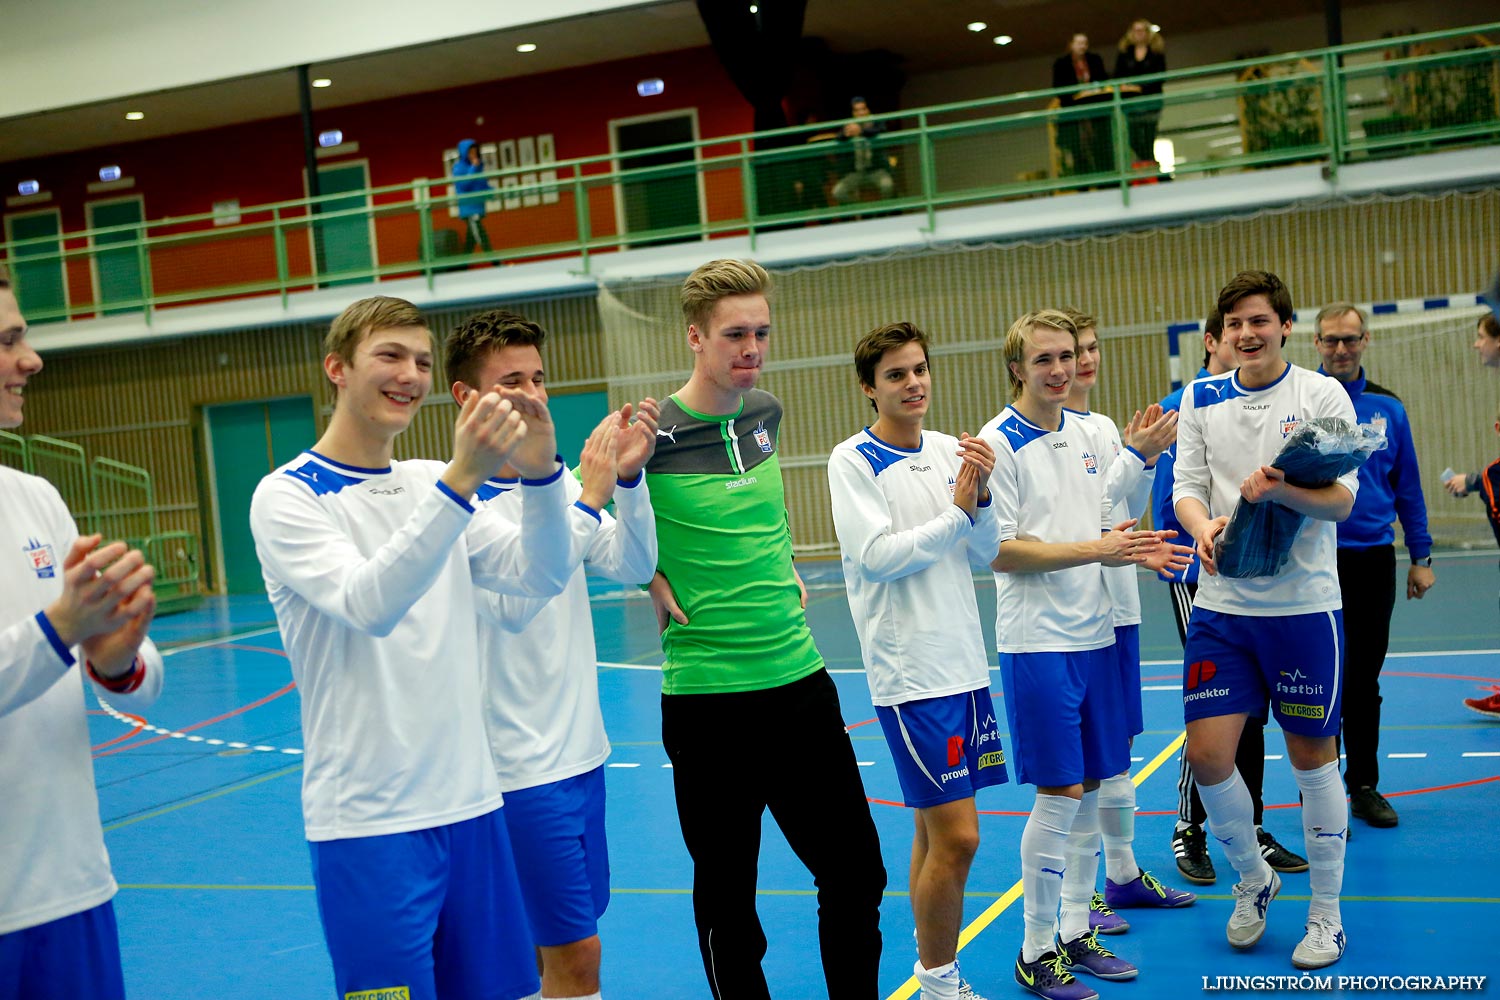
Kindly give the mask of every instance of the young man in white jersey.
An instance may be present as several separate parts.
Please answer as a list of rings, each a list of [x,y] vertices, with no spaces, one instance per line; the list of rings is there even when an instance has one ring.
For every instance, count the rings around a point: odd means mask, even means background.
[[[43,479],[0,466],[0,702],[0,983],[0,998],[123,1000],[125,993],[113,898],[117,889],[103,841],[86,714],[90,693],[127,712],[142,712],[154,702],[163,684],[162,659],[145,633],[154,613],[153,570],[138,550],[91,535],[81,537],[58,491]],[[26,339],[27,326],[4,271],[0,271],[0,428],[21,426],[27,383],[43,366]]]
[[[1264,716],[1248,715],[1236,750],[1236,765],[1252,797],[1257,837],[1262,855],[1279,874],[1307,871],[1307,861],[1289,850],[1261,825],[1264,811],[1262,789],[1265,763]],[[1180,874],[1197,884],[1212,884],[1217,880],[1203,829],[1206,819],[1189,764],[1186,747],[1179,757],[1178,800],[1178,819],[1173,830],[1172,845]],[[1205,320],[1202,338],[1204,352],[1197,378],[1231,372],[1237,364],[1232,347],[1222,337],[1223,323],[1216,306]],[[1152,513],[1155,528],[1181,529],[1172,502],[1175,458],[1175,445],[1160,456],[1152,488]],[[1199,565],[1195,559],[1186,570],[1172,575],[1157,574],[1167,584],[1181,643],[1185,645],[1188,624],[1199,581]],[[1186,386],[1180,386],[1161,401],[1164,410],[1179,411]]]
[[[1358,488],[1357,471],[1319,489],[1294,486],[1271,463],[1298,422],[1334,416],[1354,424],[1357,418],[1347,393],[1336,380],[1289,364],[1281,352],[1294,315],[1290,295],[1281,280],[1267,271],[1245,271],[1223,288],[1218,301],[1226,339],[1235,350],[1238,371],[1195,381],[1183,395],[1173,498],[1179,521],[1195,537],[1202,570],[1184,652],[1184,700],[1189,760],[1212,831],[1240,876],[1226,936],[1236,948],[1251,948],[1265,932],[1267,907],[1280,889],[1280,878],[1261,855],[1254,825],[1251,797],[1233,761],[1246,716],[1269,708],[1282,729],[1299,790],[1312,895],[1305,936],[1292,953],[1294,966],[1315,969],[1337,962],[1346,947],[1339,909],[1348,818],[1335,741],[1339,726],[1343,660],[1341,597],[1337,573],[1335,524],[1350,515]],[[1214,543],[1240,498],[1249,503],[1276,502],[1307,516],[1284,569],[1272,576],[1233,580],[1216,574]]]
[[[1111,417],[1090,409],[1090,395],[1097,382],[1101,356],[1096,318],[1077,309],[1064,309],[1079,331],[1076,371],[1065,407],[1066,412],[1086,424],[1095,434],[1095,448],[1108,500],[1112,501],[1111,524],[1143,517],[1148,505],[1157,459],[1175,441],[1177,414],[1153,405],[1144,414],[1136,411],[1123,436]],[[1136,788],[1127,770],[1100,782],[1097,810],[1106,863],[1106,888],[1102,897],[1090,884],[1090,924],[1103,934],[1124,933],[1130,926],[1115,910],[1133,908],[1174,908],[1192,905],[1196,895],[1166,886],[1138,865],[1133,852]],[[1114,623],[1114,649],[1119,669],[1130,738],[1143,732],[1139,632],[1141,613],[1136,566],[1102,567]],[[1064,893],[1075,874],[1086,867],[1070,858]],[[1141,459],[1141,463],[1119,461],[1126,449]],[[1079,845],[1083,850],[1096,850],[1098,845]]]
[[[1063,411],[1076,371],[1077,330],[1062,311],[1045,310],[1021,316],[1006,333],[1004,354],[1014,400],[980,434],[997,456],[992,482],[1001,541],[992,566],[997,575],[997,642],[1017,780],[1037,786],[1036,800],[1021,840],[1025,940],[1014,973],[1021,986],[1050,1000],[1085,1000],[1097,995],[1073,977],[1071,969],[1110,979],[1133,978],[1138,970],[1105,949],[1089,929],[1089,891],[1058,915],[1071,837],[1086,873],[1081,885],[1092,887],[1097,878],[1097,847],[1098,831],[1096,790],[1100,781],[1129,768],[1129,742],[1118,666],[1111,648],[1114,640],[1112,612],[1099,567],[1143,564],[1171,547],[1158,532],[1131,530],[1132,522],[1113,527],[1092,430]],[[1143,465],[1138,455],[1125,451],[1119,460]]]
[[[580,457],[580,478],[564,475],[567,496],[598,528],[583,535],[577,554],[582,561],[561,595],[549,601],[476,593],[480,606],[480,661],[484,668],[484,720],[505,803],[504,814],[542,975],[541,998],[600,998],[601,946],[597,924],[609,901],[609,865],[605,826],[604,762],[610,751],[599,703],[597,658],[585,570],[628,584],[649,584],[657,563],[655,522],[642,470],[656,443],[656,401],[649,399],[609,414],[590,436]],[[464,320],[446,339],[444,368],[460,405],[474,389],[500,386],[547,404],[546,377],[540,350],[547,334],[540,326],[513,312],[492,309]],[[509,463],[477,490],[483,505],[520,525],[519,470]],[[604,509],[613,497],[618,519]]]
[[[957,1000],[961,987],[957,950],[967,876],[980,839],[974,792],[1008,780],[989,685],[989,674],[970,562],[971,554],[983,566],[998,549],[998,528],[988,484],[995,458],[988,443],[964,433],[961,440],[923,427],[932,387],[926,336],[910,322],[896,322],[867,333],[855,347],[855,365],[862,390],[877,414],[872,425],[833,448],[828,467],[834,525],[839,539],[850,608],[859,638],[872,698],[894,760],[905,803],[916,812],[909,885],[919,957],[914,969],[923,1000]]]
[[[305,749],[303,809],[319,906],[339,994],[409,996],[414,1000],[483,997],[508,1000],[533,994],[540,985],[484,726],[474,588],[537,597],[556,596],[569,581],[571,534],[598,526],[594,518],[568,506],[551,423],[544,406],[515,390],[472,391],[459,409],[452,462],[392,461],[394,443],[432,388],[433,342],[420,313],[409,302],[382,296],[357,301],[335,319],[325,343],[324,371],[337,390],[333,417],[315,447],[263,479],[252,498],[250,527],[301,698]],[[521,472],[522,527],[472,505],[477,490],[508,461]]]

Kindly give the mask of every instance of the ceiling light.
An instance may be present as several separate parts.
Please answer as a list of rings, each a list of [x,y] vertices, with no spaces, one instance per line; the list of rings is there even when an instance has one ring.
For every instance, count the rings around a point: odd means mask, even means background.
[[[125,119],[129,121],[139,121],[145,118],[144,112],[138,111],[130,111],[125,114]]]
[[[23,196],[29,196],[37,194],[40,189],[39,181],[33,179],[20,181],[17,186],[18,193]]]
[[[99,180],[106,183],[116,181],[120,179],[122,175],[122,169],[117,165],[109,165],[100,168],[98,172]]]
[[[752,4],[749,8],[749,12],[753,15],[758,14],[759,10],[758,5]]]
[[[660,78],[651,78],[642,80],[637,83],[637,91],[639,96],[646,97],[659,95],[664,92],[664,81]]]
[[[1158,34],[1161,30],[1159,25],[1154,23],[1149,26],[1153,32],[1158,32]]]
[[[535,51],[537,49],[537,45],[533,43],[523,43],[516,46],[516,51],[520,53],[527,53]]]
[[[986,29],[987,25],[985,22],[980,21],[968,22],[967,29],[972,32],[980,32]]]
[[[343,134],[341,130],[334,129],[321,132],[318,136],[318,143],[320,147],[327,148],[338,146],[343,143]]]
[[[1013,40],[1012,36],[1003,34],[994,37],[993,40],[994,44],[1002,46],[1010,44]]]
[[[318,78],[311,81],[311,86],[314,88],[329,88],[332,84],[332,80],[328,78]]]

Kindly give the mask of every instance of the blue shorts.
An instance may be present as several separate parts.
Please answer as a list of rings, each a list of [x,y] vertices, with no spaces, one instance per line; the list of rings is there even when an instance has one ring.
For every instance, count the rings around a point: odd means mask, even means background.
[[[1272,714],[1284,731],[1308,737],[1335,736],[1339,730],[1343,676],[1343,619],[1341,610],[1271,618],[1233,615],[1195,607],[1186,633],[1183,691],[1185,721],[1242,713],[1264,717],[1268,700]]]
[[[1104,780],[1130,769],[1129,737],[1117,658],[1112,645],[1097,650],[1064,652],[1000,653],[1000,667],[1018,781],[1042,787],[1065,787],[1090,779]]]
[[[319,910],[332,960],[337,995],[382,996],[382,991],[405,1000],[517,1000],[540,990],[530,930],[527,925],[502,808],[476,818],[434,828],[389,835],[310,842],[312,868]]]
[[[609,865],[605,825],[605,773],[602,765],[585,774],[505,794],[504,818],[509,829],[521,888],[533,937],[540,946],[561,946],[597,935],[597,922],[609,903]]]
[[[1115,626],[1115,650],[1120,672],[1129,737],[1138,735],[1144,731],[1142,704],[1141,668],[1139,637],[1139,624]]]
[[[986,687],[972,691],[875,708],[894,760],[906,807],[923,808],[973,797],[978,788],[1006,783],[1008,779],[998,726],[990,693]]]
[[[112,900],[87,910],[39,925],[0,935],[0,997],[34,1000],[74,1000],[85,997],[95,1000],[125,1000],[117,926]]]

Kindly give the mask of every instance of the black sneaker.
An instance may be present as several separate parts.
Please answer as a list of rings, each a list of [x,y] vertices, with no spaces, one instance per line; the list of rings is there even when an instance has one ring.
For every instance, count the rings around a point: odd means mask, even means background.
[[[1351,812],[1355,817],[1363,820],[1373,827],[1386,828],[1397,826],[1399,821],[1397,813],[1385,798],[1373,787],[1364,786],[1355,790],[1350,796]]]
[[[1262,855],[1272,869],[1281,873],[1300,873],[1308,870],[1309,864],[1306,859],[1292,852],[1279,843],[1269,832],[1263,829],[1257,829],[1257,838]]]
[[[1200,884],[1213,884],[1216,880],[1216,873],[1206,845],[1206,840],[1202,826],[1192,825],[1173,833],[1172,844],[1180,873],[1190,881]]]

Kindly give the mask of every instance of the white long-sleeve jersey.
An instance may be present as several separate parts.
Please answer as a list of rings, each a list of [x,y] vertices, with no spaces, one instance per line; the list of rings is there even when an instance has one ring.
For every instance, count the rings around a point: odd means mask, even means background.
[[[0,936],[92,909],[112,898],[117,891],[103,839],[86,716],[86,685],[122,711],[140,714],[154,702],[162,687],[163,663],[149,639],[139,649],[133,692],[113,692],[86,677],[81,650],[64,647],[43,612],[63,591],[63,563],[78,533],[59,493],[47,481],[0,466],[0,625]]]
[[[1197,380],[1184,391],[1179,425],[1173,496],[1174,506],[1190,496],[1206,506],[1211,517],[1231,515],[1240,497],[1240,484],[1261,466],[1270,464],[1297,423],[1313,417],[1340,417],[1354,424],[1357,420],[1349,395],[1338,381],[1316,372],[1290,365],[1277,381],[1260,389],[1244,388],[1234,372]],[[1195,605],[1219,612],[1252,616],[1284,616],[1327,611],[1342,607],[1336,560],[1337,524],[1309,518],[1295,541],[1287,565],[1275,576],[1235,579],[1201,572]],[[1357,497],[1358,472],[1352,472],[1336,481]]]
[[[1082,421],[1095,433],[1096,449],[1103,470],[1105,495],[1113,504],[1110,515],[1112,526],[1144,515],[1149,505],[1155,469],[1146,467],[1139,454],[1124,447],[1118,427],[1109,416],[1095,411],[1084,413],[1067,411]],[[1140,624],[1142,617],[1137,572],[1134,566],[1112,567],[1102,566],[1106,589],[1112,605],[1113,623],[1116,627]],[[1121,460],[1121,456],[1128,452],[1139,461]]]
[[[969,553],[985,564],[993,560],[1000,540],[992,502],[979,510],[975,521],[953,503],[953,484],[961,466],[958,439],[946,434],[924,430],[919,449],[903,449],[882,441],[866,429],[833,448],[828,465],[834,524],[839,541],[850,610],[857,630],[873,704],[881,706],[972,691],[990,684]]]
[[[1055,543],[1094,541],[1111,526],[1113,502],[1107,497],[1095,430],[1065,410],[1058,430],[1052,432],[1033,424],[1010,405],[980,431],[997,455],[991,482],[999,518],[1000,545],[1014,539]],[[1097,562],[1043,573],[997,573],[997,647],[1003,653],[1082,651],[1106,647],[1114,642],[1112,605]],[[1120,463],[1141,462],[1133,452],[1122,452]]]
[[[503,802],[484,731],[474,587],[547,598],[561,592],[569,579],[570,518],[594,519],[566,505],[561,473],[525,485],[521,527],[471,505],[439,483],[443,463],[405,460],[383,469],[359,469],[336,463],[309,451],[262,479],[251,502],[251,526],[268,591],[301,696],[305,759],[302,797],[306,836],[312,841],[391,834],[455,823],[493,810]]]
[[[596,530],[590,529],[591,513],[573,518],[575,551],[581,561],[561,595],[546,601],[480,592],[479,648],[483,674],[485,722],[491,752],[502,791],[509,792],[558,781],[590,771],[605,761],[610,751],[599,702],[597,656],[586,575],[589,571],[625,584],[649,584],[658,563],[655,519],[643,474],[633,486],[618,485],[614,495],[618,519],[600,510]],[[516,480],[495,479],[482,486],[478,495],[488,510],[519,526],[524,515]],[[583,488],[572,475],[563,475],[569,502],[577,502]]]

